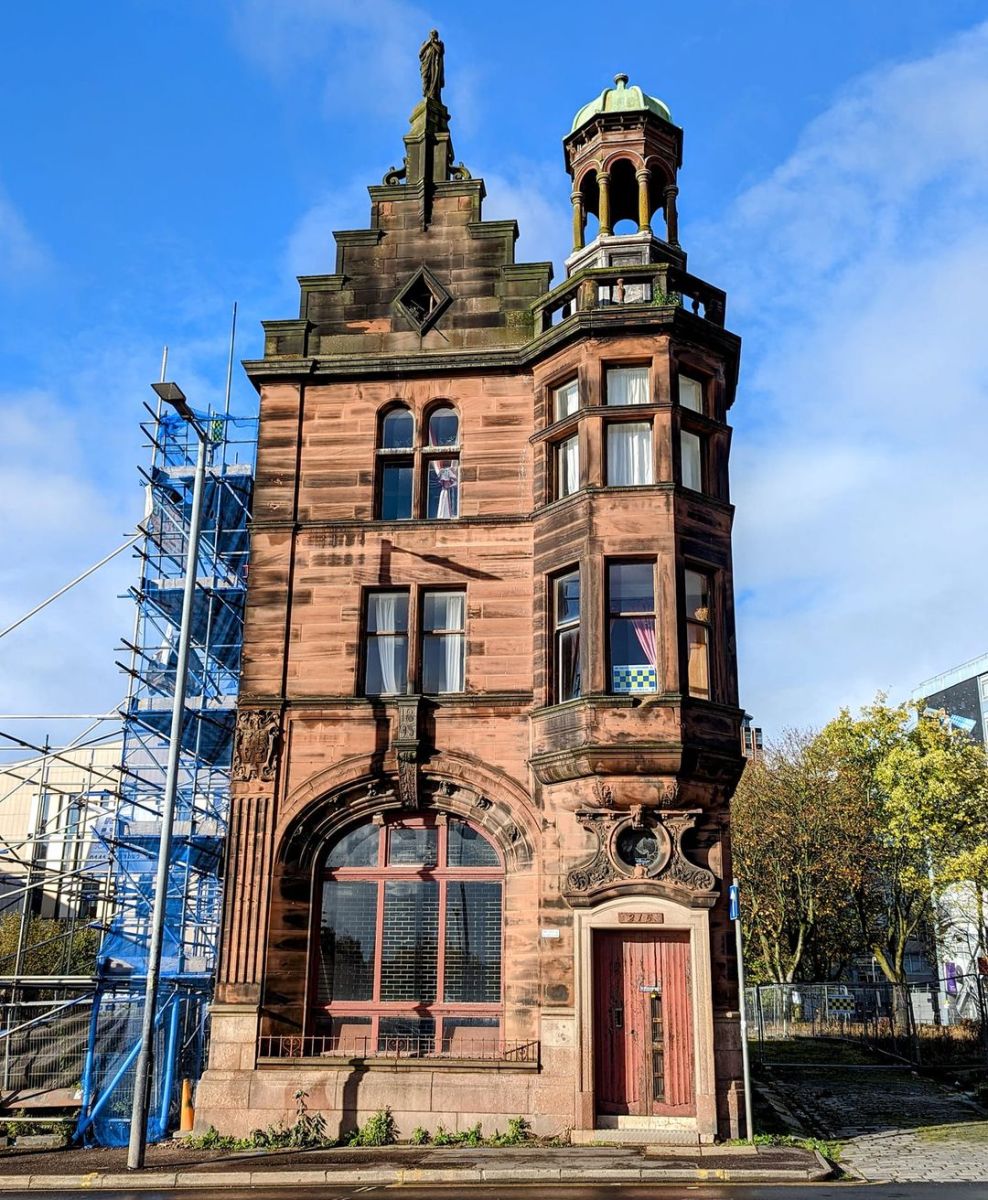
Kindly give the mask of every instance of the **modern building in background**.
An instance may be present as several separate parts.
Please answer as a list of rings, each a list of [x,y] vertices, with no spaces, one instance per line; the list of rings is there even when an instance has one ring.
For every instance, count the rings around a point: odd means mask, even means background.
[[[937,974],[945,1007],[963,1017],[984,1017],[981,1009],[988,970],[988,893],[982,892],[973,882],[953,885],[940,899],[938,906],[938,929],[936,939]],[[924,703],[928,710],[943,712],[951,726],[964,732],[988,751],[988,653],[923,682],[914,693],[914,698]]]
[[[725,294],[688,273],[676,225],[682,133],[664,106],[622,77],[579,111],[563,143],[572,192],[574,246],[562,282],[552,289],[550,263],[515,263],[516,222],[483,220],[484,183],[455,159],[442,91],[442,46],[435,34],[422,48],[423,97],[411,116],[403,164],[370,189],[370,226],[338,234],[334,273],[302,277],[300,317],[265,323],[264,357],[246,365],[260,396],[259,443],[221,952],[208,1069],[197,1090],[197,1125],[237,1134],[293,1115],[298,1087],[335,1133],[390,1105],[401,1129],[501,1125],[521,1114],[542,1132],[572,1127],[578,1140],[622,1135],[629,1125],[660,1141],[737,1136],[743,1104],[733,936],[728,915],[728,802],[743,765],[736,679],[728,460],[740,341],[724,328]]]
[[[26,902],[29,915],[47,918],[92,920],[106,889],[88,868],[94,844],[94,824],[105,810],[107,798],[118,795],[121,782],[121,742],[107,741],[4,763],[0,768],[0,868],[4,874],[0,892],[0,912],[22,909]],[[0,964],[0,975],[12,973],[12,964]]]

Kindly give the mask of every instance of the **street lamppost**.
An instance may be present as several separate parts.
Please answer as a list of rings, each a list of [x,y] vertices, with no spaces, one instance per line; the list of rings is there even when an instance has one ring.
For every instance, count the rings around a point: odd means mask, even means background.
[[[146,1131],[153,1066],[154,1027],[162,952],[162,946],[185,706],[193,608],[200,538],[207,451],[211,439],[195,415],[179,386],[171,381],[151,384],[159,398],[174,408],[193,430],[198,440],[198,446],[189,529],[169,746],[162,812],[153,909],[151,922],[140,1047],[136,1064],[127,1167],[132,1170],[143,1168],[146,1150]]]

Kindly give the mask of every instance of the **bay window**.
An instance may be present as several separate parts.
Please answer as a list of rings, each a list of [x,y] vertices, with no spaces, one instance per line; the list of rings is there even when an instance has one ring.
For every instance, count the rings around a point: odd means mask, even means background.
[[[611,423],[606,426],[607,470],[606,484],[610,486],[638,486],[652,484],[654,479],[652,440],[652,425],[648,422]]]
[[[609,656],[612,693],[655,693],[658,689],[654,562],[625,561],[608,563]]]

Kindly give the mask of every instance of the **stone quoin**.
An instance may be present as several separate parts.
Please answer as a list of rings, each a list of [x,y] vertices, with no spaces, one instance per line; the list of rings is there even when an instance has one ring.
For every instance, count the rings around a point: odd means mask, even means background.
[[[370,227],[336,233],[336,271],[302,278],[300,317],[264,323],[264,357],[244,364],[260,396],[260,430],[221,954],[208,1068],[197,1089],[197,1125],[236,1134],[294,1115],[298,1088],[336,1134],[388,1104],[403,1131],[482,1125],[487,1133],[522,1115],[541,1133],[633,1129],[640,1136],[680,1142],[739,1136],[743,1106],[734,944],[728,917],[729,800],[743,767],[736,675],[728,463],[740,341],[724,328],[725,294],[689,273],[676,218],[682,135],[666,107],[621,76],[579,112],[562,146],[571,183],[573,249],[554,288],[550,263],[515,263],[516,222],[483,220],[484,182],[455,160],[443,92],[445,47],[434,30],[420,52],[423,96],[411,115],[403,162],[370,189]]]

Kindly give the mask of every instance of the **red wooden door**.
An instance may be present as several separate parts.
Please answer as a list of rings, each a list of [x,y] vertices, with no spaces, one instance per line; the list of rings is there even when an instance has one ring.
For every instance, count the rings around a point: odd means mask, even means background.
[[[692,1018],[689,981],[689,934],[610,931],[599,931],[594,937],[594,1023],[596,1107],[600,1113],[638,1115],[691,1115],[695,1114]]]

